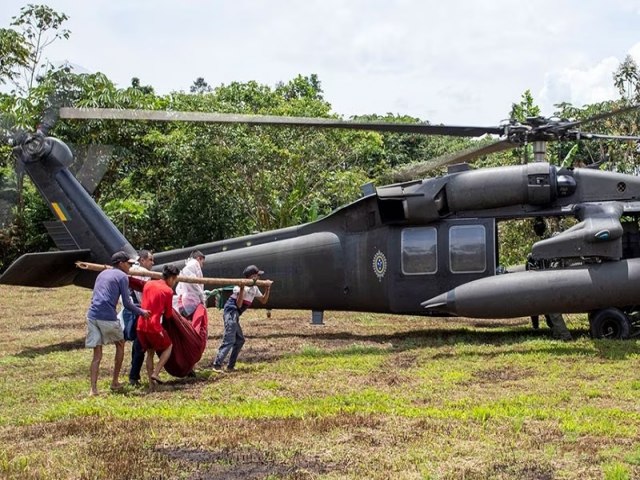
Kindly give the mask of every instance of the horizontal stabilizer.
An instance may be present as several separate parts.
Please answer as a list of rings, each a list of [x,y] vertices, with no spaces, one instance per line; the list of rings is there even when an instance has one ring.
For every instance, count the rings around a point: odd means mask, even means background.
[[[19,285],[24,286],[49,288],[65,286],[72,284],[75,277],[79,272],[75,265],[75,261],[85,261],[89,259],[92,252],[88,249],[25,254],[16,260],[0,277],[0,284]]]

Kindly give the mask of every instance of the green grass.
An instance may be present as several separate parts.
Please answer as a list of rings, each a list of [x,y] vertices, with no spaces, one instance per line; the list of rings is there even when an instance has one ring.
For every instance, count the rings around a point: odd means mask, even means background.
[[[247,343],[240,357],[238,373],[221,375],[200,367],[195,380],[172,379],[158,392],[128,389],[120,393],[107,393],[113,360],[113,347],[106,347],[100,374],[101,397],[87,398],[90,351],[84,349],[84,316],[91,292],[75,288],[51,290],[0,287],[0,310],[16,316],[0,323],[0,478],[384,478],[473,479],[496,478],[629,479],[640,478],[640,383],[637,374],[639,342],[591,341],[581,316],[570,316],[569,325],[577,339],[569,344],[551,340],[546,330],[531,331],[527,319],[481,321],[327,312],[324,327],[309,325],[310,312],[274,311],[270,320],[261,311],[250,311],[242,318]],[[210,309],[210,342],[201,364],[208,363],[216,349],[221,331],[220,312]],[[124,380],[131,348],[127,345],[123,375]]]

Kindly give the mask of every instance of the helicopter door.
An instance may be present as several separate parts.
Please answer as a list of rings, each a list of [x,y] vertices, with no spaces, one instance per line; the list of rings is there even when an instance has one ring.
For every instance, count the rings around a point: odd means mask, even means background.
[[[420,302],[468,282],[495,274],[495,219],[490,219],[456,220],[443,221],[431,226],[407,227],[398,229],[399,238],[394,242],[400,252],[399,271],[395,272],[390,301],[392,311],[406,313],[424,313],[420,306]]]

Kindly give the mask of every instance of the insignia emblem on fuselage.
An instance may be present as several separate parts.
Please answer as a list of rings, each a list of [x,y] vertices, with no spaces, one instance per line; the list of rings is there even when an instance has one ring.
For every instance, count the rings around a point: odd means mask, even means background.
[[[387,260],[385,255],[379,250],[373,255],[372,265],[374,273],[378,278],[380,282],[385,275],[387,268]]]

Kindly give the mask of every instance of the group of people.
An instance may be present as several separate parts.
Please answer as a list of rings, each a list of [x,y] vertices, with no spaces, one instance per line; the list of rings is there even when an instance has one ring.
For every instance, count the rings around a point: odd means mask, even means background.
[[[111,389],[116,391],[124,386],[119,381],[124,355],[125,340],[132,341],[131,365],[128,382],[135,387],[140,386],[142,366],[145,360],[150,389],[162,382],[158,376],[171,356],[173,344],[170,336],[165,328],[166,322],[175,321],[175,311],[189,320],[200,304],[206,306],[208,292],[201,283],[178,282],[178,276],[201,278],[205,257],[200,251],[193,251],[181,272],[175,265],[169,264],[164,266],[161,279],[151,281],[148,277],[128,276],[133,264],[150,271],[154,264],[153,254],[147,250],[141,250],[136,258],[132,258],[124,251],[115,252],[111,258],[112,268],[104,270],[97,276],[89,309],[87,313],[87,328],[86,347],[94,349],[90,370],[90,396],[99,394],[97,385],[103,345],[115,343],[116,351]],[[233,293],[225,303],[223,312],[224,330],[222,341],[212,365],[214,370],[220,372],[228,355],[227,370],[232,371],[245,341],[240,323],[240,315],[256,300],[264,304],[269,300],[271,281],[267,281],[264,293],[256,286],[259,276],[265,273],[253,264],[244,269],[244,277],[253,285],[238,285],[233,288]],[[118,317],[117,304],[122,299],[121,323]],[[160,358],[155,363],[155,354]]]

